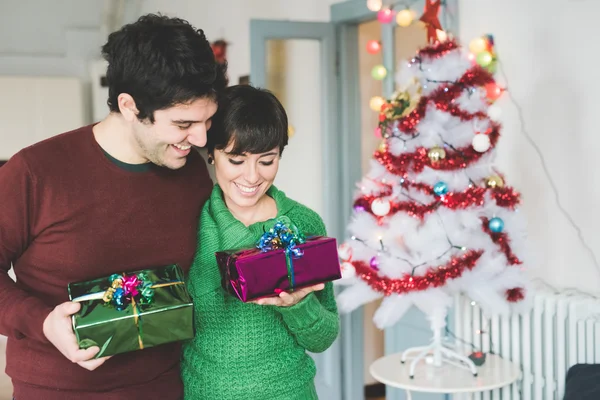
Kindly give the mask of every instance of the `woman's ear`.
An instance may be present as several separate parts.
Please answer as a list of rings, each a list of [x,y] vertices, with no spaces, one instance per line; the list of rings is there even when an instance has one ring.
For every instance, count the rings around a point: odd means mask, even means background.
[[[213,153],[209,153],[207,157],[207,160],[208,164],[214,164],[214,160]]]

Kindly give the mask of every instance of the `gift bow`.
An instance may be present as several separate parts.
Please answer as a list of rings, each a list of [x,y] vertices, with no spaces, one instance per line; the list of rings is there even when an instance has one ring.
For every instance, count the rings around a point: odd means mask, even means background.
[[[145,272],[141,272],[135,275],[120,274],[113,274],[108,278],[110,285],[105,291],[83,295],[73,299],[72,302],[78,302],[102,299],[106,305],[112,306],[119,311],[123,311],[131,304],[135,324],[138,330],[138,341],[140,350],[144,348],[143,341],[143,333],[141,321],[138,308],[138,304],[143,305],[151,304],[154,298],[155,288],[184,284],[184,282],[180,281],[153,284]]]
[[[292,224],[290,219],[284,216],[277,219],[273,227],[262,235],[256,246],[264,252],[282,249],[285,251],[286,263],[288,274],[288,281],[290,286],[290,290],[293,290],[295,286],[295,276],[293,264],[293,258],[299,258],[303,256],[303,250],[297,247],[297,245],[305,243],[305,237],[294,224]]]

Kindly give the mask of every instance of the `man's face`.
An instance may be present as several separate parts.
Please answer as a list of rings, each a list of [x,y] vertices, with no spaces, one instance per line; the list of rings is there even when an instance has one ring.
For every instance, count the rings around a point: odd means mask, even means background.
[[[206,145],[207,137],[207,132],[211,124],[211,119],[217,109],[217,105],[215,101],[209,98],[199,98],[187,104],[176,105],[170,108],[155,111],[154,116],[155,121],[152,125],[149,121],[136,121],[134,125],[134,146],[142,158],[157,165],[175,170],[181,168],[185,165],[188,154],[192,151],[191,146],[202,147]]]

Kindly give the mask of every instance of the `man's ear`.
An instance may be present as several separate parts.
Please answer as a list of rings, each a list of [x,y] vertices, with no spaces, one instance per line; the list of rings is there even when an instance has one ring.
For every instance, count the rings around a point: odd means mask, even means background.
[[[127,121],[132,122],[136,119],[138,114],[139,114],[139,110],[137,109],[135,101],[132,96],[126,93],[121,93],[118,97],[118,104],[120,112]]]

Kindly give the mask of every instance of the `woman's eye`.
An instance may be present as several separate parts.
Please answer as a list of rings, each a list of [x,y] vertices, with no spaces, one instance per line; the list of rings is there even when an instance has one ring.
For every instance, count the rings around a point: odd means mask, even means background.
[[[260,163],[265,166],[269,166],[273,164],[274,161],[265,161]]]
[[[229,159],[229,162],[234,165],[240,165],[244,162],[243,161],[233,160],[234,159]]]

